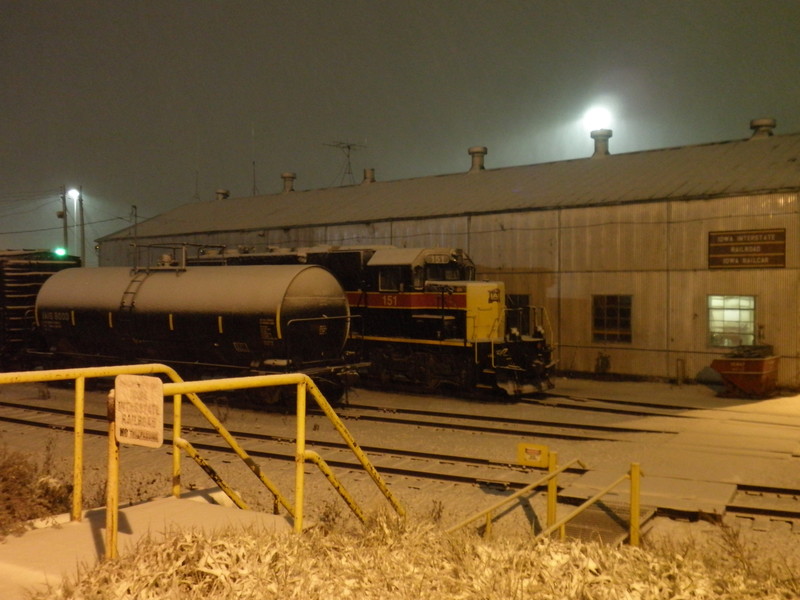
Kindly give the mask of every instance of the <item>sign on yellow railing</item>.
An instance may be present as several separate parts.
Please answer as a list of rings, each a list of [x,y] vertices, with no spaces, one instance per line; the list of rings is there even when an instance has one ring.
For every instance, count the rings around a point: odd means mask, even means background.
[[[115,377],[115,409],[116,437],[119,442],[153,448],[159,448],[163,443],[164,418],[163,413],[164,400],[163,391],[163,383],[158,377],[127,374],[120,374]]]
[[[546,445],[526,443],[519,443],[517,446],[517,460],[518,464],[539,468],[547,468],[549,463],[549,447]]]

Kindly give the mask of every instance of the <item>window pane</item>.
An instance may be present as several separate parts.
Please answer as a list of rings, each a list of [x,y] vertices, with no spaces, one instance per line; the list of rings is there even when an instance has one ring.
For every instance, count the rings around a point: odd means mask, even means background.
[[[755,296],[708,296],[708,305],[709,342],[711,346],[723,347],[729,347],[741,345],[751,345],[755,343]]]
[[[592,334],[594,342],[615,342],[630,343],[632,339],[632,296],[621,296],[611,295],[609,296],[592,296]]]

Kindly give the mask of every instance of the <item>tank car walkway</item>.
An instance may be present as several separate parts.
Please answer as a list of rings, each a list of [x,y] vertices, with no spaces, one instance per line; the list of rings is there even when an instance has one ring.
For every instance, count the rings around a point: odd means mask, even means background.
[[[45,591],[48,585],[57,586],[65,576],[76,576],[79,566],[91,566],[103,557],[105,552],[105,508],[85,511],[82,522],[70,522],[67,514],[60,523],[29,531],[20,536],[10,536],[0,543],[0,597],[4,600],[21,600],[29,597],[31,591]],[[292,525],[285,517],[227,507],[212,502],[219,496],[208,491],[190,493],[179,499],[168,497],[119,509],[119,546],[120,556],[130,551],[143,536],[157,536],[174,529],[183,528],[212,532],[232,527],[249,528],[261,528],[266,531],[291,533]]]

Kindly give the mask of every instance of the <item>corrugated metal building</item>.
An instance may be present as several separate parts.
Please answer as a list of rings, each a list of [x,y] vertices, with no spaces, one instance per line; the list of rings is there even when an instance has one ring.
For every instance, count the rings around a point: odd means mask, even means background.
[[[472,167],[464,173],[388,182],[376,181],[369,170],[360,186],[293,192],[293,174],[284,174],[284,193],[184,205],[136,226],[137,245],[180,243],[252,247],[374,244],[459,247],[470,253],[481,277],[505,280],[508,291],[548,308],[561,370],[672,378],[697,377],[733,346],[770,344],[781,357],[779,382],[784,386],[800,387],[798,255],[800,172],[800,134],[773,135],[774,120],[751,121],[753,136],[743,140],[615,155],[607,153],[610,131],[593,132],[596,153],[590,158],[510,168],[484,169],[485,148],[471,148]],[[134,227],[99,239],[101,265],[133,264]]]

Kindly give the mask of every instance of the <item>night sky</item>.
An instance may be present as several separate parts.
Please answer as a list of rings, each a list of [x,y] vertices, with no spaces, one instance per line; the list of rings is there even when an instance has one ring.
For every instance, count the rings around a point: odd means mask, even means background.
[[[467,147],[488,146],[487,169],[590,156],[593,144],[580,120],[588,108],[600,103],[612,111],[610,152],[615,153],[746,138],[751,118],[775,117],[778,134],[800,132],[800,0],[564,0],[494,1],[378,0],[212,1],[0,0],[0,248],[53,247],[61,242],[60,186],[83,186],[88,240],[126,227],[136,204],[140,221],[186,202],[213,200],[216,188],[229,188],[233,197],[281,191],[283,170],[297,172],[296,190],[347,184],[344,152],[334,142],[358,144],[350,154],[356,184],[365,168],[375,168],[379,181],[467,171],[470,163]]]

